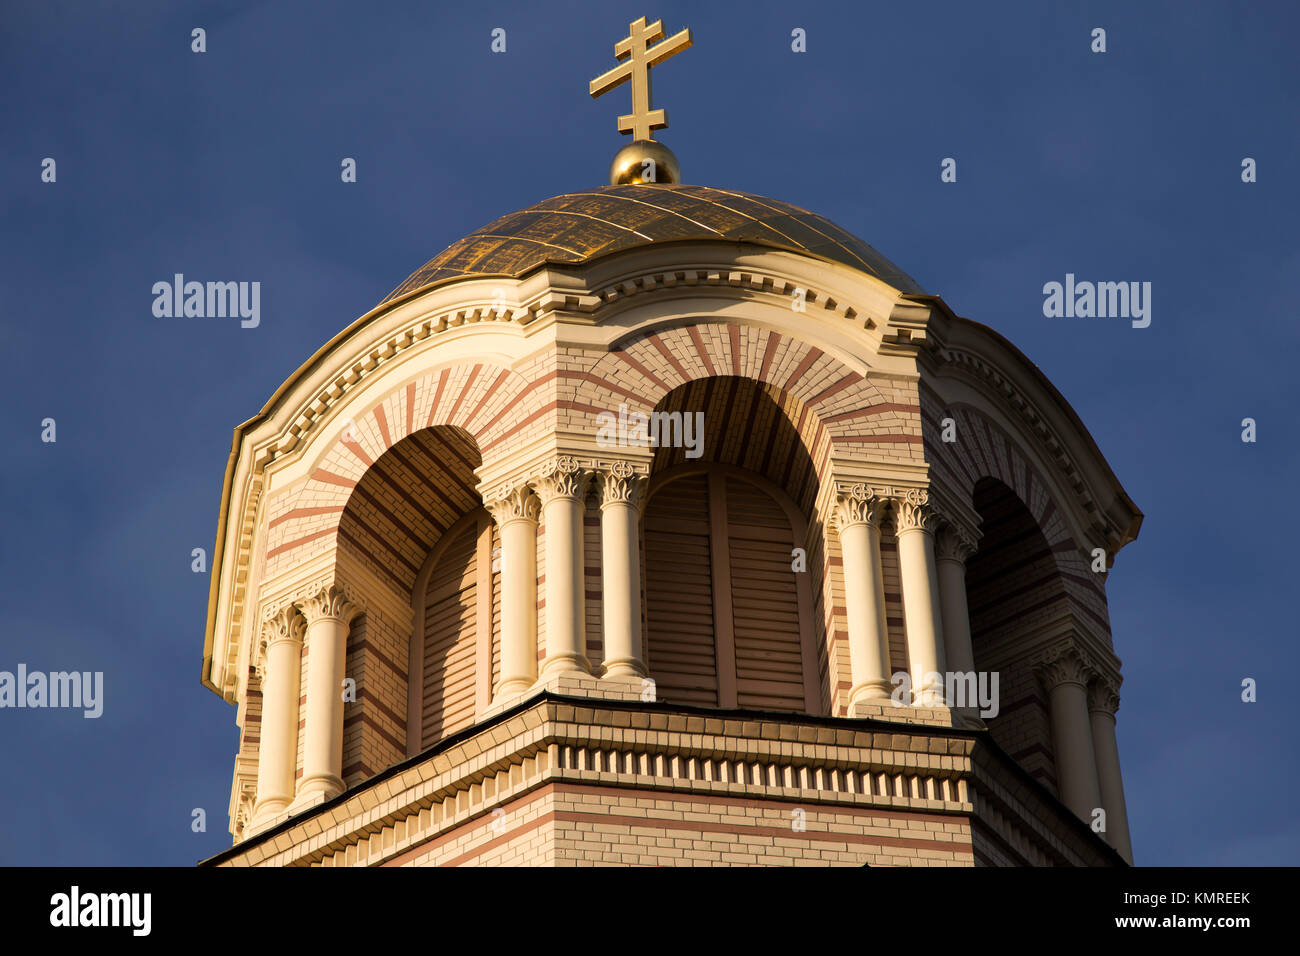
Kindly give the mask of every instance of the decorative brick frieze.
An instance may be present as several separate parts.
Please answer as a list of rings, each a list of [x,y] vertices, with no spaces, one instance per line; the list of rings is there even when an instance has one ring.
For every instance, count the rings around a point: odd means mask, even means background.
[[[930,728],[906,731],[895,725],[863,721],[841,727],[776,717],[638,710],[548,697],[415,760],[350,794],[326,816],[315,810],[288,824],[275,839],[262,838],[222,854],[219,865],[412,865],[484,862],[482,855],[511,841],[510,833],[528,828],[530,801],[558,794],[594,794],[590,811],[610,818],[600,840],[622,853],[636,857],[655,842],[643,832],[656,819],[671,818],[676,833],[707,845],[710,833],[727,832],[733,814],[743,829],[729,831],[769,839],[775,826],[793,852],[782,861],[823,860],[825,829],[856,833],[854,855],[832,862],[880,865],[885,860],[913,865],[972,865],[971,836],[977,806],[990,805],[1012,811],[980,822],[1051,863],[1103,862],[1089,833],[1054,832],[1023,821],[1060,812],[1002,757],[977,758],[986,735]],[[516,862],[532,864],[564,864],[572,835],[532,845]],[[624,817],[619,794],[628,794],[643,811]],[[861,829],[871,816],[893,820],[881,829]],[[673,801],[695,805],[699,813],[672,813]],[[757,809],[761,817],[726,809],[734,805]],[[664,812],[645,814],[661,800]]]

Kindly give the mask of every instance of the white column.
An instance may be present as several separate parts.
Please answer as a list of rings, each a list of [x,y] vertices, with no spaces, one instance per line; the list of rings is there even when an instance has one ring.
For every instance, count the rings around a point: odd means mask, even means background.
[[[1115,716],[1119,703],[1118,690],[1107,681],[1099,680],[1089,686],[1089,709],[1091,721],[1092,741],[1095,754],[1101,802],[1106,814],[1106,829],[1103,835],[1113,848],[1129,863],[1133,862],[1132,848],[1115,733],[1116,721]]]
[[[287,605],[265,620],[257,668],[262,692],[262,704],[257,772],[257,801],[248,830],[255,831],[288,808],[294,796],[294,782],[296,767],[302,641],[306,623],[293,605]]]
[[[600,474],[601,511],[604,677],[646,677],[641,620],[641,586],[639,533],[641,509],[644,503],[647,479],[636,473],[634,467],[626,462],[616,462]]]
[[[299,604],[307,623],[307,691],[305,705],[303,776],[298,789],[298,801],[304,802],[318,795],[327,800],[342,792],[342,747],[344,714],[343,685],[346,663],[346,645],[351,622],[362,609],[340,586],[328,583]]]
[[[914,490],[895,500],[895,530],[898,546],[905,626],[911,671],[914,705],[928,707],[946,706],[943,672],[945,668],[933,532],[937,519],[929,503],[927,492]]]
[[[950,523],[940,529],[936,538],[936,556],[946,665],[949,670],[962,673],[974,672],[974,664],[965,576],[967,559],[976,549],[975,542],[963,531]]]
[[[537,527],[540,505],[538,498],[526,484],[508,487],[497,499],[486,504],[501,532],[501,646],[499,683],[493,696],[517,694],[527,690],[534,684],[537,674],[537,572],[536,563]]]
[[[886,502],[868,486],[859,484],[841,490],[837,497],[831,521],[840,538],[851,673],[850,707],[858,701],[874,700],[889,701],[892,689],[881,558],[879,520]]]
[[[545,529],[546,571],[546,654],[542,670],[543,678],[560,673],[590,674],[591,667],[586,653],[583,518],[588,475],[575,458],[561,456],[549,465],[548,470],[536,479],[535,485],[542,507],[542,519]]]
[[[1049,692],[1051,725],[1056,767],[1057,787],[1061,801],[1083,820],[1091,826],[1094,809],[1102,807],[1088,711],[1087,686],[1091,671],[1080,654],[1071,647],[1058,652],[1040,665],[1040,675]]]

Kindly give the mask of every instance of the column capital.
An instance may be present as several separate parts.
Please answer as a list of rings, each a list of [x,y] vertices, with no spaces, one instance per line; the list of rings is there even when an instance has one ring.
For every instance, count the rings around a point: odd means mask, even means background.
[[[575,456],[561,455],[541,465],[531,483],[540,499],[542,507],[557,499],[570,499],[580,504],[584,501],[591,473]]]
[[[1097,675],[1088,686],[1088,699],[1090,712],[1105,714],[1113,719],[1118,709],[1120,701],[1118,684],[1103,676]]]
[[[846,528],[859,524],[865,524],[878,529],[883,512],[888,503],[888,499],[881,490],[865,483],[837,484],[835,491],[835,499],[831,510],[830,523],[835,530],[842,533]]]
[[[502,488],[495,497],[485,502],[485,507],[491,514],[498,526],[503,526],[511,522],[522,520],[537,524],[541,508],[541,500],[527,483],[519,482]]]
[[[1086,689],[1089,683],[1097,674],[1089,655],[1072,645],[1065,645],[1048,651],[1035,662],[1034,669],[1049,691],[1063,684],[1076,684]]]
[[[941,561],[954,561],[963,565],[977,549],[979,537],[967,532],[964,528],[949,520],[945,520],[940,523],[936,536],[936,560]]]
[[[301,594],[296,596],[295,605],[300,608],[308,626],[321,619],[332,619],[347,624],[364,611],[364,606],[351,590],[333,581],[323,581],[304,590]]]
[[[923,489],[910,489],[899,494],[893,499],[896,534],[914,531],[934,532],[939,520],[938,515],[930,501],[929,492]]]
[[[267,674],[269,651],[271,647],[282,642],[292,643],[301,646],[307,625],[303,616],[292,603],[287,602],[264,608],[260,634],[253,664],[259,680],[265,682]]]
[[[649,480],[647,476],[639,471],[632,463],[620,460],[598,467],[595,473],[600,496],[600,508],[613,504],[628,504],[640,512],[645,503]]]

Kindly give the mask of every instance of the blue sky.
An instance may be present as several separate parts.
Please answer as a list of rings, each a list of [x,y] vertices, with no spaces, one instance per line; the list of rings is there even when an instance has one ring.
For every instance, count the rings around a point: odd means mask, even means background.
[[[105,712],[97,721],[69,711],[0,710],[0,864],[189,864],[227,847],[226,812],[237,733],[234,710],[199,685],[208,578],[190,571],[192,547],[212,548],[229,437],[309,355],[445,246],[502,214],[557,194],[604,183],[627,88],[591,101],[586,82],[614,64],[612,45],[641,14],[693,30],[695,47],[654,71],[655,105],[666,108],[685,181],[771,195],[823,214],[872,244],[955,310],[1001,331],[1037,363],[1075,407],[1146,519],[1139,539],[1118,557],[1109,586],[1112,625],[1125,676],[1117,731],[1138,864],[1300,864],[1297,745],[1287,700],[1299,668],[1295,614],[1297,325],[1300,63],[1293,55],[1300,8],[1286,3],[746,3],[478,3],[455,13],[427,3],[7,2],[0,11],[0,236],[0,438],[3,442],[0,669],[104,671]],[[179,271],[195,278],[262,282],[261,324],[153,317],[151,286]],[[1043,317],[1042,286],[1069,273],[1083,279],[1152,282],[1152,323]],[[358,159],[358,183],[340,183],[342,157]],[[207,53],[190,52],[191,28],[207,29]],[[1107,53],[1089,52],[1093,27],[1107,29]],[[942,158],[957,159],[957,183],[940,183]],[[1242,158],[1258,161],[1258,183],[1241,183]],[[1258,703],[1240,701],[1242,678],[1258,681]],[[1257,419],[1258,442],[1241,442],[1242,418]],[[506,29],[507,53],[489,52],[494,27]],[[57,183],[40,182],[43,158],[57,160]],[[790,52],[793,28],[807,31],[807,53]],[[57,443],[39,440],[44,418],[57,420]],[[207,833],[191,832],[192,809],[206,809]]]

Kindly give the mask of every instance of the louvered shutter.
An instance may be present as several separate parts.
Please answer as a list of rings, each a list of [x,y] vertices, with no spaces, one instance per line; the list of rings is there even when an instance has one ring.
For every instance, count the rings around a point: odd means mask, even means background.
[[[743,480],[727,479],[727,538],[732,599],[738,706],[745,708],[798,711],[805,708],[798,594],[795,573],[791,568],[792,530],[784,510],[767,493]]]
[[[700,475],[679,479],[659,490],[647,505],[644,521],[647,639],[646,643],[647,665],[656,682],[656,698],[676,703],[706,706],[717,706],[717,688],[711,574],[707,476]]]
[[[473,723],[475,711],[475,647],[477,579],[477,526],[471,521],[448,544],[430,574],[425,595],[422,730],[422,749]]]

